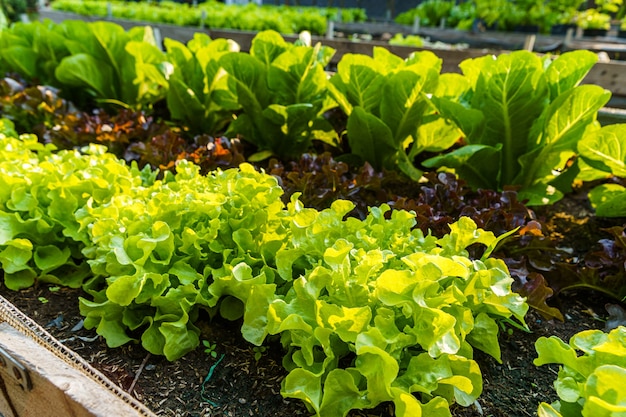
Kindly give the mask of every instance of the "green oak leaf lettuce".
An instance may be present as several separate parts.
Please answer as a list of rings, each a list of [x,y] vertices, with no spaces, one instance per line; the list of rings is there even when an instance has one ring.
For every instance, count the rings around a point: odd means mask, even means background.
[[[250,299],[249,309],[259,312],[259,303],[267,311],[263,320],[245,314],[243,335],[254,343],[261,343],[267,335],[279,334],[288,354],[284,362],[290,372],[283,384],[283,395],[302,399],[316,415],[343,416],[352,408],[371,408],[384,401],[394,401],[398,410],[428,410],[431,406],[442,415],[449,415],[449,410],[427,402],[431,395],[438,395],[450,402],[466,405],[473,403],[483,389],[479,368],[471,359],[472,343],[499,359],[497,318],[514,317],[523,322],[527,307],[523,300],[509,289],[512,281],[503,263],[495,259],[473,260],[467,258],[466,246],[479,242],[490,248],[498,239],[493,234],[478,230],[471,220],[464,219],[451,227],[452,235],[437,239],[412,228],[414,221],[410,213],[394,211],[389,219],[384,218],[389,207],[374,208],[364,221],[343,217],[352,207],[350,203],[338,200],[329,209],[319,212],[304,207],[294,198],[289,207],[292,235],[291,244],[275,254],[281,275],[294,280],[286,295],[273,294],[273,299],[266,293]],[[265,324],[265,331],[260,333],[256,327]],[[410,399],[412,392],[423,395]]]
[[[141,184],[140,172],[134,167],[130,167],[107,152],[102,146],[92,145],[80,152],[76,151],[56,151],[52,145],[42,145],[34,135],[23,135],[18,138],[8,120],[3,120],[3,132],[0,136],[0,242],[0,259],[4,273],[4,282],[8,288],[19,289],[31,286],[37,280],[76,287],[80,286],[89,274],[89,268],[83,261],[82,250],[91,243],[86,230],[75,217],[87,205],[94,207],[105,203],[115,195]]]
[[[88,229],[94,246],[84,251],[95,277],[87,287],[94,300],[82,300],[81,305],[87,327],[97,327],[100,334],[113,340],[127,340],[119,335],[119,328],[143,329],[142,343],[147,350],[174,360],[197,346],[199,331],[193,323],[200,307],[211,308],[217,306],[223,297],[230,296],[246,302],[252,287],[275,283],[274,274],[265,265],[273,261],[273,245],[281,240],[281,224],[279,216],[282,205],[279,198],[282,192],[274,178],[256,173],[250,165],[242,165],[239,170],[217,171],[208,176],[199,175],[197,166],[181,161],[174,176],[169,175],[147,187],[136,187],[131,191],[116,196],[106,205],[86,208],[80,220]],[[102,310],[118,311],[121,306],[123,310],[123,317],[103,315]],[[149,324],[142,320],[151,316]]]
[[[575,334],[567,344],[555,336],[548,338],[542,337],[538,339],[535,345],[538,355],[534,362],[538,366],[555,363],[560,365],[557,379],[554,384],[559,400],[552,404],[541,403],[537,412],[541,417],[598,416],[616,416],[626,412],[626,336],[626,327],[620,326],[607,333],[597,330],[587,330]]]

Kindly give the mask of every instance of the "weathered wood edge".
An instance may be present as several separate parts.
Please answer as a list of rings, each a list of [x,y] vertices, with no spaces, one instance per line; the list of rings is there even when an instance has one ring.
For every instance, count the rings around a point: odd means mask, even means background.
[[[147,413],[134,408],[115,394],[87,375],[59,358],[52,352],[3,321],[0,325],[0,347],[14,359],[26,368],[32,386],[31,390],[24,389],[12,375],[6,372],[8,368],[0,367],[0,371],[11,405],[6,398],[0,398],[0,409],[5,417],[65,417],[69,416],[76,417],[90,416],[95,417],[146,417]]]

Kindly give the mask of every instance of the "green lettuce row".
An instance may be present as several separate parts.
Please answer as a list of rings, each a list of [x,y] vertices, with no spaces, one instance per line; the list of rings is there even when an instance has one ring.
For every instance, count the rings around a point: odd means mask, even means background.
[[[75,151],[61,151],[55,154],[53,145],[41,145],[34,135],[22,135],[19,139],[13,128],[12,122],[2,118],[0,128],[0,259],[4,275],[4,282],[7,287],[15,290],[31,286],[37,280],[79,288],[90,272],[87,264],[82,262],[82,249],[90,243],[87,232],[76,220],[75,213],[87,204],[95,207],[107,201],[113,196],[140,185],[144,174],[134,166],[130,167],[110,154],[106,153],[104,147],[93,145],[84,150],[86,154]]]
[[[181,160],[176,175],[167,173],[158,181],[152,171],[139,172],[93,146],[88,154],[60,151],[38,144],[31,135],[19,139],[3,137],[2,167],[6,172],[5,212],[23,219],[40,215],[26,230],[15,230],[5,221],[1,232],[13,240],[2,245],[4,270],[18,262],[39,273],[40,279],[67,285],[65,271],[48,267],[42,260],[52,247],[86,259],[90,269],[70,283],[83,286],[91,298],[81,298],[80,307],[87,328],[96,328],[112,348],[137,339],[147,350],[173,361],[198,346],[200,332],[196,325],[201,308],[233,320],[243,317],[242,333],[251,343],[262,344],[268,335],[279,335],[287,352],[284,362],[289,372],[281,388],[284,396],[303,399],[312,412],[322,416],[342,416],[357,408],[371,408],[384,401],[393,401],[399,416],[416,415],[450,416],[449,404],[471,405],[482,392],[481,372],[471,356],[474,346],[499,359],[497,320],[513,318],[522,323],[528,305],[510,289],[512,280],[503,261],[488,258],[500,238],[482,230],[466,217],[451,226],[451,233],[439,240],[414,228],[414,214],[403,211],[389,212],[389,206],[373,207],[365,221],[346,217],[353,204],[340,200],[322,212],[303,207],[295,195],[286,208],[280,199],[282,191],[274,177],[255,171],[251,164],[202,176],[197,166]],[[470,260],[466,247],[478,244],[486,247],[482,259]],[[30,242],[32,257],[15,252],[16,245]],[[17,288],[33,283],[21,280]],[[15,136],[7,124],[6,133]]]
[[[335,19],[340,12],[342,22],[364,21],[367,17],[364,9],[356,8],[342,8],[292,7],[265,5],[260,7],[253,3],[244,6],[234,5],[225,5],[216,1],[208,1],[195,7],[170,1],[162,1],[158,3],[138,3],[116,2],[108,3],[101,1],[95,1],[57,0],[50,6],[54,9],[92,16],[107,16],[110,10],[113,17],[147,22],[168,23],[183,26],[198,26],[202,24],[210,28],[227,28],[250,31],[275,30],[284,34],[293,34],[306,30],[318,35],[322,35],[326,33],[328,19]]]
[[[538,358],[534,360],[535,365],[556,364],[561,365],[554,385],[560,399],[552,404],[542,403],[537,411],[540,417],[568,417],[572,416],[597,417],[621,416],[626,414],[626,327],[620,326],[607,333],[597,330],[583,331],[573,336],[568,345],[555,336],[549,338],[541,337],[536,343]]]
[[[503,190],[508,186],[519,186],[519,196],[533,206],[553,203],[570,191],[574,179],[589,181],[620,174],[625,164],[624,123],[609,131],[598,126],[597,111],[609,101],[610,92],[596,85],[579,85],[597,61],[597,55],[588,51],[573,51],[554,57],[539,57],[527,50],[469,59],[460,64],[463,74],[441,74],[442,61],[429,51],[420,51],[403,60],[382,48],[374,48],[372,57],[346,53],[337,65],[337,72],[330,78],[324,70],[335,51],[318,43],[312,47],[309,36],[303,36],[291,45],[276,31],[264,31],[255,36],[249,53],[240,52],[237,43],[223,39],[213,40],[200,33],[186,44],[166,39],[162,52],[150,27],[136,27],[127,31],[115,23],[69,21],[56,25],[48,21],[15,25],[0,34],[0,68],[59,87],[75,102],[97,101],[147,109],[165,99],[172,119],[185,125],[194,134],[237,136],[257,148],[249,160],[260,160],[275,155],[283,159],[300,157],[316,140],[338,149],[346,139],[353,159],[368,162],[377,169],[398,170],[418,181],[425,168],[451,170],[475,189]],[[623,189],[615,186],[598,188],[590,197],[600,215],[618,216],[624,213]],[[332,124],[328,112],[337,108],[347,116],[346,126]],[[421,162],[426,152],[436,155]]]
[[[199,330],[194,324],[200,309],[217,309],[228,319],[244,318],[242,330],[245,339],[260,346],[268,335],[279,334],[288,353],[284,361],[290,372],[283,385],[282,395],[301,399],[318,415],[340,416],[355,408],[371,408],[384,401],[394,401],[400,415],[417,408],[430,415],[449,415],[449,403],[472,404],[482,391],[482,379],[477,364],[472,361],[472,344],[499,359],[497,318],[516,317],[521,323],[528,306],[509,288],[512,281],[503,262],[487,258],[498,239],[489,232],[479,231],[471,220],[465,219],[452,226],[452,233],[440,240],[412,229],[415,223],[412,213],[396,211],[386,220],[387,207],[375,208],[365,221],[344,217],[353,208],[350,202],[339,201],[323,212],[304,208],[295,196],[286,211],[279,199],[281,192],[274,178],[256,172],[246,163],[238,170],[217,171],[206,178],[198,175],[197,167],[182,161],[175,176],[91,210],[85,220],[92,224],[91,235],[95,244],[90,263],[98,278],[87,285],[94,299],[80,301],[87,328],[94,327],[115,347],[139,337],[145,349],[174,361],[199,344]],[[477,242],[488,247],[483,260],[469,260],[466,247]],[[411,394],[423,393],[424,405]],[[347,360],[352,364],[345,369],[338,366]]]

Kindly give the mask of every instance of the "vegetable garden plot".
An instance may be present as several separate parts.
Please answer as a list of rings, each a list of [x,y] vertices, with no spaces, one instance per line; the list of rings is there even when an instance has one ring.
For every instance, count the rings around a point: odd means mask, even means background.
[[[410,415],[416,409],[432,415],[450,416],[450,404],[473,405],[483,389],[481,373],[474,358],[474,347],[499,360],[501,325],[525,326],[527,301],[512,290],[513,278],[507,264],[493,252],[518,231],[513,227],[496,235],[465,215],[451,222],[440,236],[417,227],[416,213],[393,209],[387,204],[372,205],[364,218],[348,217],[355,204],[339,199],[322,209],[306,207],[295,193],[284,203],[278,179],[247,164],[202,175],[198,166],[184,159],[167,164],[164,172],[123,162],[98,145],[61,151],[31,135],[18,135],[10,121],[4,119],[2,169],[9,184],[3,197],[4,225],[1,258],[6,286],[17,290],[44,283],[82,287],[86,294],[80,304],[86,327],[97,330],[112,348],[138,342],[149,352],[176,361],[200,345],[199,316],[208,314],[241,321],[241,333],[247,341],[260,346],[269,336],[278,338],[286,352],[283,362],[288,373],[281,389],[284,396],[302,400],[313,414],[333,416],[392,402],[397,415]],[[249,54],[238,52],[232,43],[200,35],[186,45],[170,42],[168,52],[141,52],[142,42],[155,46],[149,29],[134,30],[119,38],[103,36],[108,24],[69,23],[63,26],[18,26],[3,39],[18,39],[20,31],[33,34],[32,46],[48,40],[43,33],[60,35],[52,41],[67,55],[61,59],[34,48],[51,66],[85,59],[99,61],[115,85],[133,79],[139,86],[126,97],[115,89],[105,90],[100,79],[53,75],[62,88],[73,85],[76,96],[109,104],[129,100],[128,106],[154,111],[183,102],[208,119],[207,124],[185,125],[180,131],[209,128],[239,135],[250,147],[253,161],[275,155],[293,159],[320,142],[332,149],[350,148],[352,161],[364,161],[414,178],[413,186],[424,183],[423,170],[439,157],[420,159],[421,153],[440,153],[452,159],[484,152],[515,163],[492,166],[478,163],[472,172],[446,161],[438,178],[443,183],[453,181],[442,172],[454,168],[478,192],[483,177],[496,192],[514,184],[537,206],[561,199],[575,178],[598,180],[621,173],[622,155],[608,163],[599,144],[619,147],[625,126],[598,127],[596,112],[608,98],[608,92],[593,86],[577,86],[596,59],[591,53],[578,52],[547,60],[524,52],[466,62],[464,75],[440,74],[441,60],[426,51],[403,59],[377,48],[376,59],[345,55],[330,81],[322,70],[333,51],[305,40],[290,45],[275,32],[259,33]],[[531,105],[522,99],[531,88],[535,94],[537,120],[523,131],[511,123]],[[62,37],[73,30],[86,34],[93,44],[119,53],[121,64],[98,48],[90,52]],[[621,275],[593,281],[618,296]],[[541,226],[525,224],[518,237],[541,236]],[[232,115],[231,120],[216,122],[214,108]],[[488,123],[492,104],[503,124]],[[326,118],[331,109],[346,116],[333,122]],[[26,46],[0,51],[9,55],[25,52]],[[35,74],[47,73],[39,64],[25,68]],[[597,191],[602,204],[614,189]],[[380,90],[361,85],[364,76]],[[173,81],[190,87],[174,89]],[[621,207],[619,199],[606,210]]]
[[[498,240],[492,233],[480,231],[469,218],[451,225],[451,234],[441,239],[423,235],[408,212],[395,211],[389,221],[383,217],[389,207],[374,208],[366,220],[342,219],[353,205],[339,200],[322,212],[305,208],[294,198],[286,209],[282,206],[276,181],[245,166],[206,177],[198,175],[197,167],[180,163],[175,176],[155,181],[154,176],[143,174],[149,180],[142,185],[139,171],[121,171],[122,178],[135,177],[121,193],[104,196],[100,204],[86,201],[73,221],[63,219],[53,204],[47,207],[46,223],[51,229],[64,220],[76,231],[78,250],[93,272],[82,283],[93,299],[80,301],[86,328],[96,327],[111,348],[130,342],[138,330],[145,350],[175,360],[199,345],[199,331],[195,324],[199,307],[217,307],[224,318],[244,317],[242,333],[247,340],[259,346],[267,335],[280,334],[285,347],[296,348],[288,357],[293,364],[284,386],[284,395],[303,399],[315,412],[341,415],[353,408],[370,408],[384,401],[394,401],[398,409],[448,410],[447,400],[470,405],[480,392],[480,371],[471,359],[471,344],[499,358],[498,327],[493,317],[513,317],[522,322],[528,306],[509,289],[512,281],[503,262],[488,257]],[[28,286],[34,274],[42,282],[64,283],[54,274],[70,263],[71,248],[52,265],[35,244],[38,232],[12,229],[5,237],[4,266],[7,282],[15,288]],[[31,140],[5,139],[6,165],[20,155],[29,161],[31,175],[54,165],[57,156]],[[25,186],[21,188],[34,207],[15,207],[13,218],[26,222],[38,206],[36,182],[24,172]],[[423,405],[410,395],[417,380],[430,393],[441,389],[441,396]],[[465,248],[477,242],[488,247],[481,260],[469,260]],[[335,387],[353,390],[353,402],[337,402]],[[453,374],[467,382],[460,391],[445,388]],[[354,366],[345,371],[338,362],[350,352],[355,352]],[[73,200],[72,191],[84,194],[83,186],[63,190],[66,198]],[[384,384],[387,395],[371,390],[374,384]],[[92,165],[98,166],[97,158],[109,159],[108,155],[92,151],[97,155]],[[410,294],[420,292],[421,303]],[[78,168],[73,174],[89,177]],[[398,328],[395,320],[403,320],[403,329]]]

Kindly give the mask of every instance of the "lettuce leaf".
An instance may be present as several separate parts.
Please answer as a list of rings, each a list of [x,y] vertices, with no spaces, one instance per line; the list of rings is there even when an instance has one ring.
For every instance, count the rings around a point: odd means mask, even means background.
[[[442,114],[454,121],[463,132],[466,144],[452,152],[434,157],[424,162],[427,167],[447,167],[454,170],[474,188],[487,188],[501,190],[506,186],[518,186],[520,198],[527,199],[529,205],[549,204],[561,198],[574,179],[564,172],[574,172],[567,163],[579,153],[579,146],[596,127],[597,112],[609,100],[610,92],[594,85],[578,85],[597,60],[595,54],[585,51],[568,52],[556,58],[542,59],[527,51],[517,51],[496,57],[487,56],[464,61],[460,66],[470,85],[469,91],[462,91],[455,97],[435,97],[432,101]]]
[[[626,381],[626,327],[620,326],[607,333],[597,330],[589,330],[580,332],[574,335],[567,344],[554,336],[549,338],[542,337],[538,339],[535,345],[538,355],[534,362],[538,366],[551,363],[561,364],[555,386],[559,399],[552,406],[542,403],[539,408],[539,415],[564,417],[577,415],[590,416],[603,416],[616,415],[626,411],[626,392],[623,388]]]
[[[19,289],[31,286],[37,280],[76,287],[80,287],[89,274],[89,266],[83,262],[82,250],[91,245],[86,228],[77,218],[87,205],[94,207],[108,202],[114,195],[141,184],[140,172],[130,167],[110,154],[105,153],[104,148],[93,144],[82,153],[75,151],[54,152],[54,146],[40,144],[33,135],[23,135],[18,138],[10,122],[3,120],[4,134],[0,139],[0,181],[3,191],[0,195],[0,261],[5,272],[4,281],[9,289]]]

